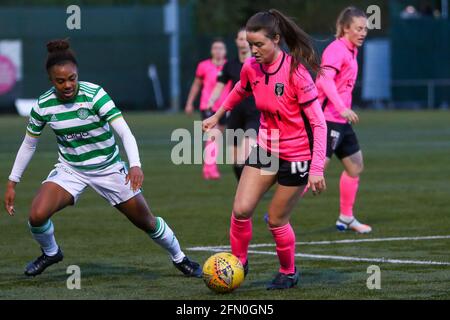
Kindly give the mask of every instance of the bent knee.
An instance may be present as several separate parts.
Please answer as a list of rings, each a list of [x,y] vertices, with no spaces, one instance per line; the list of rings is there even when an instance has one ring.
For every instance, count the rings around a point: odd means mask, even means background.
[[[251,217],[253,213],[254,209],[254,206],[247,202],[243,201],[235,201],[233,208],[233,212],[234,216],[238,219],[246,219]]]
[[[289,219],[281,218],[277,217],[273,217],[269,216],[267,221],[270,228],[278,228],[283,226],[289,223]]]
[[[363,163],[359,163],[349,167],[351,168],[347,167],[345,168],[345,172],[351,177],[356,178],[360,176],[364,169],[364,167]]]
[[[48,210],[43,206],[33,206],[33,204],[29,215],[29,222],[31,226],[36,227],[42,226],[42,225],[46,223],[53,213]]]
[[[32,211],[29,216],[29,224],[33,227],[39,227],[43,225],[48,221],[49,217],[42,212],[32,210]]]

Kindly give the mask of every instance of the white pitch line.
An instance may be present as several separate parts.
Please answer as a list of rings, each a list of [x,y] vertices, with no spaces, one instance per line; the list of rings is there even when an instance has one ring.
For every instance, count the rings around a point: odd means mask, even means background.
[[[325,260],[350,261],[357,262],[374,262],[379,263],[402,264],[425,265],[437,265],[450,266],[450,262],[431,261],[415,260],[390,259],[388,258],[364,258],[358,257],[340,256],[328,255],[308,254],[304,254],[298,253],[294,256],[299,257],[312,259]],[[197,247],[193,248],[188,248],[188,250],[195,251],[218,252],[222,252],[225,248],[215,247]],[[270,255],[277,255],[276,252],[267,251],[250,250],[247,252],[253,254]],[[231,251],[229,249],[224,251]]]
[[[356,239],[346,239],[342,240],[322,241],[300,242],[296,242],[296,245],[316,245],[339,244],[357,243],[372,242],[399,241],[404,241],[413,240],[411,241],[426,240],[450,239],[450,235],[445,235],[443,236],[433,236],[411,237],[392,237],[388,238]],[[207,246],[193,247],[188,249],[195,251],[197,248],[202,250],[206,248],[215,249],[230,249],[230,245],[220,245],[218,246]],[[268,243],[264,244],[252,244],[248,246],[251,248],[275,247],[275,243]]]
[[[297,253],[295,257],[300,257],[313,259],[326,260],[351,261],[362,262],[371,262],[382,263],[401,264],[432,265],[439,265],[450,266],[450,262],[429,261],[417,260],[407,260],[383,258],[367,258],[329,255],[305,254]],[[370,242],[393,241],[400,241],[413,240],[413,241],[422,240],[450,239],[450,235],[444,236],[434,236],[412,237],[398,237],[384,238],[362,239],[352,239],[329,241],[296,242],[296,245],[320,245],[329,244],[352,243]],[[202,246],[187,248],[187,250],[194,251],[219,252],[226,251],[230,251],[230,246]],[[247,253],[267,255],[276,255],[276,252],[267,251],[249,250]],[[276,244],[254,244],[249,246],[251,248],[272,247]]]
[[[368,262],[384,263],[397,264],[403,264],[426,265],[441,265],[450,266],[450,262],[431,261],[415,260],[390,259],[388,258],[366,258],[356,257],[340,256],[328,255],[306,254],[302,254],[298,253],[294,256],[299,257],[323,260],[334,260],[345,261]],[[278,254],[275,252],[250,250],[248,252],[253,254],[274,255]]]

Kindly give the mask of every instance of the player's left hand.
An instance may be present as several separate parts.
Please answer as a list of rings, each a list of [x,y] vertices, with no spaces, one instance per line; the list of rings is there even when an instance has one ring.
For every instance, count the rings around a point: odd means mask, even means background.
[[[143,172],[141,168],[137,166],[135,166],[130,168],[128,174],[127,173],[125,184],[128,184],[130,181],[130,186],[133,191],[135,191],[139,190],[142,186],[144,180],[144,176]]]
[[[347,109],[345,109],[341,114],[341,116],[347,120],[350,124],[355,124],[359,122],[359,118],[357,114],[352,110],[349,108]]]
[[[305,188],[311,189],[313,193],[313,195],[320,194],[321,192],[326,190],[326,186],[325,179],[323,176],[319,176],[309,175],[307,187]]]

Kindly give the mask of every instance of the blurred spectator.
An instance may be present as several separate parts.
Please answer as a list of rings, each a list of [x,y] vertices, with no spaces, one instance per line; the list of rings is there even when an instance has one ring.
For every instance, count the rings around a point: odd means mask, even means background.
[[[403,19],[416,19],[420,17],[420,15],[416,9],[413,5],[407,5],[400,14],[400,17]]]

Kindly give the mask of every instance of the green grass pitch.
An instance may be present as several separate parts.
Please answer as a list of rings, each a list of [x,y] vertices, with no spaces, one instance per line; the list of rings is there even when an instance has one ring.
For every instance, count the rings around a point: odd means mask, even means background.
[[[297,253],[315,255],[311,257],[297,257],[297,265],[301,272],[298,288],[281,292],[267,292],[264,287],[277,270],[278,262],[272,246],[251,249],[268,252],[250,254],[250,274],[240,289],[228,295],[217,295],[208,290],[201,279],[185,278],[173,267],[166,253],[91,190],[87,191],[76,206],[65,209],[54,216],[56,236],[65,254],[64,261],[50,268],[41,276],[29,279],[23,275],[24,266],[39,254],[39,249],[29,234],[26,222],[31,201],[41,182],[52,168],[57,158],[56,142],[52,132],[47,127],[35,155],[17,190],[16,216],[11,219],[2,208],[0,219],[0,299],[302,299],[449,299],[450,265],[434,265],[430,262],[450,262],[450,238],[384,241],[384,238],[401,237],[450,236],[450,125],[449,112],[360,112],[361,123],[355,126],[364,153],[366,169],[362,177],[356,208],[357,218],[372,225],[374,230],[369,236],[337,232],[334,227],[339,201],[338,184],[341,167],[335,158],[326,174],[328,190],[318,198],[308,194],[295,208],[292,219],[298,242]],[[170,160],[171,148],[176,144],[170,141],[171,132],[178,127],[192,129],[192,119],[181,115],[167,115],[152,113],[127,113],[126,117],[138,141],[145,175],[144,194],[156,215],[161,215],[172,226],[187,254],[202,264],[213,252],[186,250],[192,247],[227,245],[229,222],[236,182],[230,166],[221,165],[221,181],[202,181],[200,165],[174,166]],[[3,198],[5,184],[17,151],[22,140],[27,120],[16,116],[1,115],[0,120],[0,191]],[[270,244],[273,240],[262,219],[269,200],[268,195],[255,212],[253,244]],[[67,268],[70,264],[81,267],[81,290],[70,290],[66,288]],[[369,290],[366,285],[368,266],[374,264],[381,268],[381,290]],[[345,239],[382,239],[378,242],[310,244],[311,241],[332,241]],[[367,261],[342,261],[316,255],[339,257],[367,258]],[[372,261],[383,259],[396,259],[398,263]],[[404,260],[425,261],[424,265],[408,263]]]

